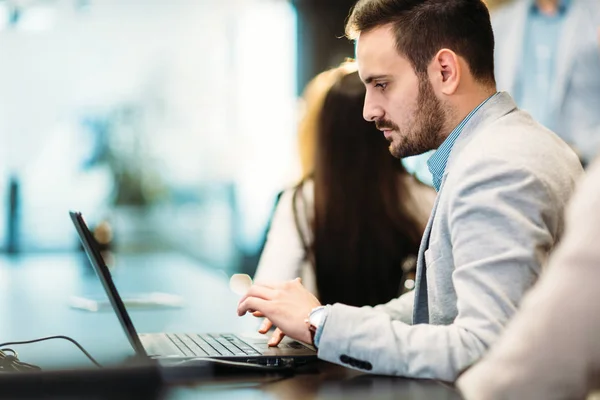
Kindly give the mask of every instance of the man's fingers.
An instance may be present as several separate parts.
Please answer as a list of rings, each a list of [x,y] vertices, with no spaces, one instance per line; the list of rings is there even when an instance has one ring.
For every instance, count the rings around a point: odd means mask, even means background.
[[[259,318],[266,317],[259,311],[253,311],[252,314],[255,317]]]
[[[270,302],[266,300],[254,297],[249,297],[239,303],[237,310],[239,316],[243,316],[247,311],[252,313],[259,312],[264,314],[269,305]]]
[[[266,300],[272,300],[276,291],[272,289],[264,286],[256,285],[250,286],[250,288],[242,298],[241,298],[239,303],[241,303],[250,297],[254,297]]]
[[[271,347],[277,346],[282,340],[285,336],[285,334],[278,328],[276,328],[268,343],[268,346]]]
[[[294,283],[298,282],[298,283],[302,284],[302,278],[298,277],[294,279],[289,281],[271,282],[260,281],[255,283],[253,286],[257,286],[261,287],[275,290],[278,289],[285,289],[290,283]]]
[[[272,289],[277,288],[275,287],[279,284],[277,282],[263,281],[255,281],[253,285],[254,286],[259,286]]]
[[[258,331],[259,333],[263,334],[270,330],[273,325],[273,324],[269,319],[265,318]]]

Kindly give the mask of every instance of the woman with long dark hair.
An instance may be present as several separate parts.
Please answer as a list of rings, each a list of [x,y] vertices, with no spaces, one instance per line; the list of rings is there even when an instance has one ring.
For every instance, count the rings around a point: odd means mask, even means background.
[[[255,277],[257,281],[281,281],[301,277],[304,285],[318,297],[323,304],[341,303],[360,306],[381,304],[397,297],[402,292],[403,272],[417,254],[419,243],[435,198],[435,191],[407,173],[401,162],[390,155],[386,140],[373,123],[365,121],[362,116],[365,88],[358,76],[354,63],[349,62],[319,75],[307,86],[304,96],[306,111],[300,126],[300,156],[304,176],[297,186],[283,193],[274,213],[267,239]]]

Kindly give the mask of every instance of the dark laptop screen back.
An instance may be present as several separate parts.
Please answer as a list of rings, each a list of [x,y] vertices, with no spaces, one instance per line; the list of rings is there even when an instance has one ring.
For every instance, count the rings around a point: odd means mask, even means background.
[[[139,337],[127,312],[123,302],[113,282],[110,272],[97,248],[95,241],[80,212],[71,212],[69,213],[85,251],[104,288],[121,324],[127,335],[130,342],[137,354],[137,355],[147,357],[147,354],[140,341]]]

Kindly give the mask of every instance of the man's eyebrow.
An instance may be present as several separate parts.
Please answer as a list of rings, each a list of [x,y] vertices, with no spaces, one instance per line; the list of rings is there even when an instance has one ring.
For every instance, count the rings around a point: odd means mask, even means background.
[[[388,75],[382,74],[384,75],[375,75],[369,76],[364,79],[364,83],[367,84],[369,84],[376,80],[384,80],[389,79],[390,76]]]

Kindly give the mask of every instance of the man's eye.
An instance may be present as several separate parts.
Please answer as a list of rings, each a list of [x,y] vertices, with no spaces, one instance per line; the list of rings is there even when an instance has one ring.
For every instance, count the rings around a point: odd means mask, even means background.
[[[375,84],[376,89],[377,88],[381,88],[383,90],[387,87],[387,83],[379,83]]]

